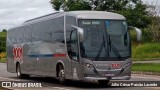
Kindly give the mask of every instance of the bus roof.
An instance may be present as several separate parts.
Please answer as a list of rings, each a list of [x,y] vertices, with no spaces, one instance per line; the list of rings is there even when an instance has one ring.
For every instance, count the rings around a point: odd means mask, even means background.
[[[106,19],[121,20],[126,20],[126,18],[122,15],[116,13],[101,11],[69,11],[71,12],[66,12],[66,15],[71,16],[73,16],[79,19]],[[65,12],[56,12],[54,13],[53,13],[43,16],[32,19],[26,21],[21,25],[17,27],[19,27],[34,23],[47,20],[50,19],[56,18],[57,17],[64,16]],[[16,28],[15,26],[14,28]]]
[[[114,13],[110,12],[100,11],[69,11],[71,12],[66,12],[66,15],[72,16],[76,17],[80,19],[112,19],[121,20],[125,20],[125,17],[119,14]],[[64,14],[64,12],[57,12],[50,14],[36,18],[29,20],[23,23],[26,24],[35,22],[39,21],[43,20],[42,21],[47,19],[51,19],[59,16],[63,16]]]
[[[112,19],[121,20],[125,20],[125,17],[122,15],[116,13],[101,11],[71,11],[66,13],[69,15],[71,15],[75,16],[80,19]]]

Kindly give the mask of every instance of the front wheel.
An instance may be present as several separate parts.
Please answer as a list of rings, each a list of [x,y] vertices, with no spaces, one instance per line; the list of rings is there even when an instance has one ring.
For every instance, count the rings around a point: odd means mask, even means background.
[[[100,85],[107,86],[109,82],[109,80],[100,80],[98,81]]]
[[[60,84],[64,84],[66,80],[65,79],[65,72],[63,67],[61,66],[60,65],[59,70],[58,76],[59,82]]]

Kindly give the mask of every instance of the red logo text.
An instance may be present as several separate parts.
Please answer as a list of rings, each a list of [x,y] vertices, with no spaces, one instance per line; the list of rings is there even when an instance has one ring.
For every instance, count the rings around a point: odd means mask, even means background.
[[[14,61],[15,60],[22,60],[23,58],[23,48],[21,46],[17,46],[13,48]]]
[[[116,68],[116,69],[120,68],[120,64],[111,64],[112,66],[112,68]]]

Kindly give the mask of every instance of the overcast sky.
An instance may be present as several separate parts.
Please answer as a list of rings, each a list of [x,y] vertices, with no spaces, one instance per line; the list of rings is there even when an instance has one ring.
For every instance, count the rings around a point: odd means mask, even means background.
[[[29,19],[30,19],[44,15],[55,12],[52,8],[51,4],[50,3],[49,4],[50,0],[0,0],[0,31],[5,28],[6,29],[8,29],[15,26],[20,24]],[[145,2],[152,3],[150,2],[156,1],[160,1],[158,0],[142,0]]]
[[[3,28],[7,29],[14,26],[18,25],[22,23],[26,20],[30,19],[44,15],[51,13],[55,12],[54,11],[52,8],[51,4],[48,2],[51,0],[0,0],[0,32]]]

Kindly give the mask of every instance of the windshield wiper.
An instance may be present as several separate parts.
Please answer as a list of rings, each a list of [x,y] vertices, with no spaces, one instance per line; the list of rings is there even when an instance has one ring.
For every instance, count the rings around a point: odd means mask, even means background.
[[[111,49],[112,49],[116,56],[121,60],[122,58],[118,50],[112,41],[111,40],[109,35],[109,43],[108,43],[110,47],[110,51],[111,53]],[[96,54],[95,60],[98,60],[103,50],[104,47],[106,53],[105,57],[105,59],[107,55],[108,56],[107,52],[108,52],[105,45],[105,40],[103,35],[103,41],[101,45],[99,50],[98,51],[97,56]]]
[[[105,59],[107,55],[108,57],[107,52],[107,50],[105,46],[104,34],[103,36],[103,40],[102,45],[101,45],[99,50],[98,51],[97,56],[96,54],[95,60],[98,60],[103,50],[104,47],[106,53],[105,57]]]
[[[111,49],[112,49],[116,56],[121,60],[122,58],[118,50],[112,41],[111,42],[110,36],[109,34],[109,41],[110,51],[111,53]]]

